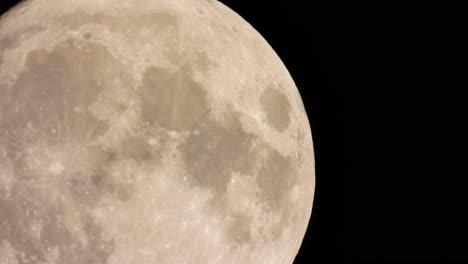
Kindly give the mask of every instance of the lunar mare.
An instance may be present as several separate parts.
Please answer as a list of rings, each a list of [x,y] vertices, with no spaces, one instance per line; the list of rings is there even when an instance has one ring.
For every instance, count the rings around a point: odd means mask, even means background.
[[[28,0],[20,4],[0,18],[0,263],[24,264],[31,263],[45,264],[212,263],[235,264],[248,263],[291,264],[302,241],[311,212],[315,183],[313,148],[308,120],[298,91],[285,66],[267,42],[242,18],[217,1],[187,0],[124,0],[120,1],[102,0],[62,1]]]

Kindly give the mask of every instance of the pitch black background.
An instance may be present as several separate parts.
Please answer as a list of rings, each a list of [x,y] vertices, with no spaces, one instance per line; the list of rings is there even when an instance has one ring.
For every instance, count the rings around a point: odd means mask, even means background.
[[[453,140],[460,129],[453,123],[462,123],[466,118],[456,119],[454,114],[461,111],[457,93],[446,93],[449,87],[467,87],[456,84],[453,77],[460,71],[452,68],[446,57],[461,57],[454,50],[464,31],[451,30],[464,15],[453,12],[458,8],[445,9],[441,6],[419,5],[360,5],[356,4],[325,6],[300,0],[288,1],[254,1],[220,0],[241,15],[263,35],[283,60],[298,86],[311,123],[316,159],[316,193],[311,221],[295,264],[316,263],[362,263],[374,261],[413,262],[452,261],[457,260],[468,261],[468,249],[464,198],[465,186],[460,179],[466,177],[466,173],[453,167],[467,155],[456,155],[451,146],[459,146],[461,141]],[[4,1],[0,3],[2,13],[19,1]],[[454,71],[446,75],[447,68]]]
[[[290,71],[301,93],[311,124],[316,153],[317,183],[313,214],[305,240],[295,263],[436,262],[468,261],[466,202],[466,169],[457,168],[456,163],[464,164],[466,156],[459,134],[466,118],[463,108],[465,97],[452,90],[467,86],[466,82],[458,83],[456,77],[464,67],[456,61],[467,61],[458,45],[461,41],[462,14],[455,11],[461,7],[424,4],[342,4],[322,5],[312,1],[243,1],[222,1],[240,14],[264,36],[280,56]]]
[[[295,264],[311,263],[320,263],[339,260],[343,255],[340,233],[340,223],[342,219],[342,210],[338,210],[343,194],[343,185],[337,180],[338,172],[344,168],[338,164],[341,157],[339,149],[342,143],[339,135],[342,130],[340,120],[343,109],[340,91],[333,83],[335,77],[330,65],[336,62],[331,35],[338,33],[332,29],[333,17],[327,17],[318,6],[312,5],[306,1],[295,1],[287,4],[279,1],[270,1],[266,3],[258,1],[231,1],[223,0],[222,2],[234,10],[239,14],[260,32],[278,54],[286,65],[295,81],[305,105],[312,129],[316,162],[316,190],[312,216],[302,247],[296,259]]]
[[[277,4],[270,2],[266,5],[260,5],[260,1],[220,1],[237,12],[256,28],[269,42],[285,63],[299,88],[310,120],[313,133],[317,166],[316,191],[313,216],[302,247],[295,264],[309,263],[313,262],[318,263],[333,256],[339,252],[335,245],[334,230],[335,222],[339,219],[332,205],[341,191],[339,186],[333,186],[331,174],[340,167],[334,165],[335,145],[335,112],[340,108],[340,103],[333,98],[336,94],[329,86],[331,72],[327,65],[332,63],[324,32],[327,32],[327,21],[321,21],[320,10],[307,8],[298,0],[295,8],[291,5]],[[3,13],[20,1],[2,0],[0,13]]]
[[[328,16],[327,11],[311,4],[306,1],[292,1],[287,4],[281,1],[236,1],[220,0],[226,5],[238,13],[258,31],[262,34],[281,58],[289,70],[301,94],[310,122],[313,135],[316,164],[316,190],[312,216],[302,247],[296,259],[295,264],[311,263],[325,263],[339,260],[343,260],[342,239],[341,231],[343,218],[343,212],[341,202],[343,198],[343,187],[338,175],[343,171],[342,156],[343,139],[342,135],[343,129],[342,115],[344,110],[341,91],[334,82],[336,77],[331,65],[338,62],[334,49],[336,44],[334,35],[339,33],[339,29],[334,26],[336,22],[334,16]]]
[[[342,254],[339,230],[342,219],[342,210],[337,210],[343,194],[343,188],[336,175],[343,167],[337,163],[341,159],[339,148],[342,143],[339,135],[342,130],[340,120],[343,109],[340,91],[333,84],[334,72],[329,66],[336,62],[331,35],[338,33],[332,29],[333,18],[326,16],[318,6],[311,5],[305,1],[295,1],[288,3],[277,1],[262,2],[258,1],[220,1],[238,13],[263,35],[287,66],[301,94],[311,125],[313,136],[316,161],[316,190],[312,216],[302,247],[296,259],[295,264],[311,263],[323,263],[327,261],[340,260]]]

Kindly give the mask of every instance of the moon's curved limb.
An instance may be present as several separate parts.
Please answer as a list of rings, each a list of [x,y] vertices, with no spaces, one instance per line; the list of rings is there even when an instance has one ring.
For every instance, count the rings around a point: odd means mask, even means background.
[[[57,1],[29,0],[18,6],[0,19],[0,157],[0,230],[0,262],[25,263],[171,263],[291,263],[299,247],[310,215],[314,185],[312,142],[307,118],[297,89],[282,62],[259,34],[237,15],[216,1],[181,0],[177,1],[122,1],[116,4],[108,0],[92,1]]]

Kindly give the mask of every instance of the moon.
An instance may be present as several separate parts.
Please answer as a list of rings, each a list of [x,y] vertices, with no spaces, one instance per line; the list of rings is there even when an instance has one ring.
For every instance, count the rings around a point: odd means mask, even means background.
[[[0,18],[0,263],[19,264],[35,263],[42,264],[101,264],[156,263],[289,264],[293,262],[302,242],[311,213],[315,184],[314,155],[310,126],[298,89],[282,61],[259,33],[236,13],[215,0],[29,0],[19,4]]]

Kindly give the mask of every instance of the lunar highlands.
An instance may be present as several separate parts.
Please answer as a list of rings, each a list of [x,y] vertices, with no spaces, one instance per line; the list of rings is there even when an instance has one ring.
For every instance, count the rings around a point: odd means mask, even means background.
[[[0,18],[0,263],[5,264],[260,264],[291,264],[299,250],[311,213],[315,184],[313,145],[309,123],[300,95],[284,64],[260,34],[232,10],[214,0],[31,0],[22,2]]]

